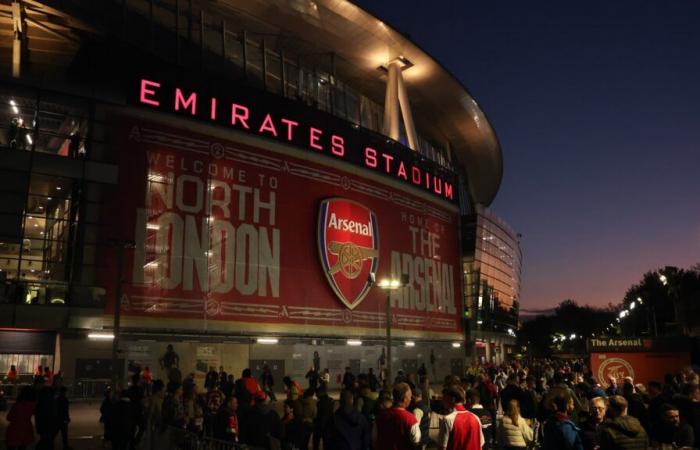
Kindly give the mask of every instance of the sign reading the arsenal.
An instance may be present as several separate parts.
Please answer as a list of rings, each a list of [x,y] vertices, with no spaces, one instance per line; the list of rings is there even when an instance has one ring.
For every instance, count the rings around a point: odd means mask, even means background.
[[[318,241],[320,257],[324,272],[336,295],[348,308],[353,309],[364,299],[371,286],[370,274],[375,274],[378,266],[379,248],[379,235],[376,215],[367,208],[351,200],[337,198],[322,201],[320,208],[318,226]]]
[[[619,384],[624,377],[632,377],[635,383],[645,384],[651,381],[663,380],[666,373],[678,373],[690,364],[690,352],[657,352],[653,351],[639,352],[592,352],[590,358],[591,371],[597,376],[598,380],[604,387],[608,386],[610,378],[615,378]]]
[[[363,335],[382,335],[385,324],[385,293],[370,284],[370,272],[383,279],[408,275],[408,286],[390,292],[395,335],[458,337],[461,333],[458,222],[458,209],[447,201],[368,170],[360,174],[345,162],[312,155],[303,149],[264,140],[254,136],[208,127],[210,134],[203,133],[201,124],[179,119],[178,127],[114,116],[108,139],[120,159],[119,185],[102,220],[110,225],[108,236],[135,242],[135,248],[126,251],[122,318],[126,326],[246,332],[255,333],[264,330],[291,333],[347,336],[348,328]],[[114,292],[115,259],[106,255],[101,277],[109,293]]]

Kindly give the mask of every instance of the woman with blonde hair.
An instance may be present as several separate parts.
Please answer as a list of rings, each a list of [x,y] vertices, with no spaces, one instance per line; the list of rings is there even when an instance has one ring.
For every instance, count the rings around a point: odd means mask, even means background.
[[[498,441],[500,448],[505,450],[526,449],[533,440],[533,431],[524,418],[520,414],[520,406],[518,400],[513,399],[509,401],[507,413],[503,417],[499,424],[498,433]]]

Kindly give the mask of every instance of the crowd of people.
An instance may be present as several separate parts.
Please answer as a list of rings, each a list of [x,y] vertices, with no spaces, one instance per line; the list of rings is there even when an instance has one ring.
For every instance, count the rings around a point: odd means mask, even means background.
[[[104,440],[115,450],[173,448],[189,438],[261,448],[345,450],[411,450],[431,448],[455,450],[505,449],[592,450],[667,448],[696,448],[696,436],[700,436],[700,392],[698,373],[691,369],[642,385],[627,377],[620,379],[610,376],[602,386],[582,361],[537,360],[499,365],[477,365],[469,367],[463,376],[448,376],[439,388],[431,383],[423,365],[416,374],[399,371],[392,383],[382,382],[383,372],[377,377],[372,370],[355,375],[348,366],[342,378],[338,400],[329,395],[330,376],[327,371],[309,370],[304,381],[283,377],[284,401],[276,401],[274,377],[267,366],[257,378],[246,368],[238,379],[221,368],[208,371],[201,387],[196,384],[193,373],[179,381],[153,380],[149,368],[134,373],[128,388],[118,392],[106,391],[100,410],[100,421],[104,426]],[[35,387],[23,389],[8,415],[7,445],[11,448],[22,448],[35,442],[30,418],[33,414],[39,439],[36,449],[51,448],[59,431],[64,437],[64,448],[68,448],[67,429],[70,418],[65,388],[49,385],[43,377],[36,377]],[[436,429],[431,436],[431,423]]]
[[[29,448],[34,445],[36,450],[53,450],[56,438],[60,433],[63,450],[70,450],[68,428],[70,421],[70,401],[67,394],[67,388],[63,384],[63,378],[60,372],[55,374],[47,367],[39,366],[34,373],[32,384],[21,388],[13,405],[7,414],[6,419],[8,423],[5,439],[5,444],[9,450],[21,450]],[[13,387],[17,381],[17,370],[13,364],[8,372],[4,381],[8,386]]]

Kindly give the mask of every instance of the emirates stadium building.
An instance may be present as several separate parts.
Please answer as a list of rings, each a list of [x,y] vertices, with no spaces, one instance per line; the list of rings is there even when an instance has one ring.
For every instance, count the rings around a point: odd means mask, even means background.
[[[475,347],[468,331],[463,222],[494,200],[502,175],[501,151],[495,133],[477,102],[452,74],[403,34],[347,0],[242,0],[0,0],[0,69],[0,372],[14,364],[27,375],[39,364],[61,370],[69,381],[101,380],[146,365],[163,377],[163,355],[169,344],[177,352],[180,371],[202,377],[210,366],[223,366],[230,373],[269,364],[277,373],[299,378],[313,365],[330,369],[334,379],[348,365],[356,372],[387,365],[413,372],[423,363],[434,378],[462,372]]]

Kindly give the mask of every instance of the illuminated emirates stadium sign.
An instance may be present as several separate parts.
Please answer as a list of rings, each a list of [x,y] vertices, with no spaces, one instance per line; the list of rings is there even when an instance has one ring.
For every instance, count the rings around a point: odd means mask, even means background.
[[[456,174],[438,168],[434,163],[427,161],[415,152],[406,149],[391,141],[365,138],[366,133],[354,128],[348,123],[336,118],[326,117],[319,118],[323,113],[309,114],[309,108],[279,97],[266,94],[252,95],[258,91],[248,88],[245,92],[227,91],[225,95],[173,84],[154,77],[143,77],[138,80],[136,101],[138,105],[191,117],[280,141],[359,165],[365,168],[385,174],[447,200],[456,202]]]
[[[370,274],[377,272],[379,251],[379,242],[377,216],[366,207],[354,201],[343,199],[328,199],[321,202],[318,226],[318,242],[320,257],[324,272],[333,290],[338,297],[348,308],[353,309],[363,300],[371,287]]]

